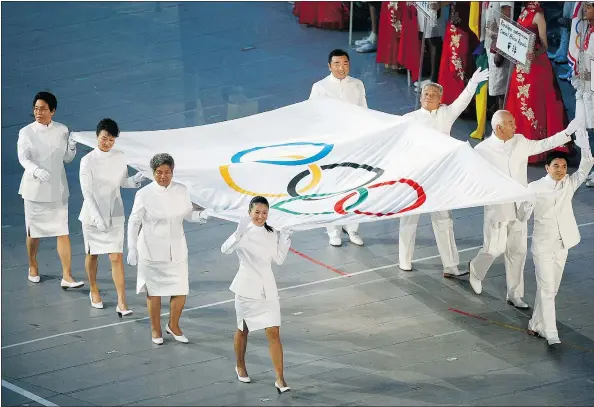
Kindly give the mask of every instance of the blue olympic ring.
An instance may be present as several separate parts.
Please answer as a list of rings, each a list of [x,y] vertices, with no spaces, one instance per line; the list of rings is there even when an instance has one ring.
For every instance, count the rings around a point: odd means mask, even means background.
[[[319,160],[327,156],[333,148],[333,144],[305,142],[293,142],[291,143],[286,143],[261,147],[256,147],[246,150],[241,151],[233,155],[231,159],[231,163],[241,163],[241,158],[245,155],[252,152],[264,149],[275,147],[288,146],[304,145],[319,146],[317,147],[323,146],[322,150],[316,154],[308,158],[290,161],[261,160],[257,160],[254,162],[276,165],[295,166],[309,164]]]

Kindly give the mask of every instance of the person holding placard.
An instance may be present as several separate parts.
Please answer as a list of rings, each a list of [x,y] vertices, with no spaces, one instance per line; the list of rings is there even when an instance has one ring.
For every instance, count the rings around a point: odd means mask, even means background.
[[[530,68],[528,72],[523,65],[517,64],[511,77],[506,108],[516,119],[518,133],[531,140],[542,140],[563,130],[568,120],[560,91],[553,74],[551,63],[546,55],[547,47],[547,40],[546,23],[543,10],[537,2],[528,2],[523,9],[518,19],[518,24],[536,34],[534,50],[529,52],[528,57],[531,61]],[[532,164],[544,161],[546,157],[546,151],[530,157],[528,162]],[[568,152],[568,148],[564,146],[558,150]]]

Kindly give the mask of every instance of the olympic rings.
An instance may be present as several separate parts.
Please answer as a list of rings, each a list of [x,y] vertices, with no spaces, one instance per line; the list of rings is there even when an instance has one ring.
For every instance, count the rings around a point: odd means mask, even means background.
[[[317,161],[327,156],[333,148],[333,144],[304,142],[294,142],[292,143],[286,143],[261,147],[256,147],[239,152],[232,156],[231,161],[233,163],[241,163],[241,158],[248,153],[265,149],[270,148],[286,146],[299,146],[304,145],[323,146],[322,150],[316,154],[308,158],[301,157],[301,159],[294,161],[280,161],[260,160],[254,161],[260,163],[276,165],[293,166],[309,164]]]

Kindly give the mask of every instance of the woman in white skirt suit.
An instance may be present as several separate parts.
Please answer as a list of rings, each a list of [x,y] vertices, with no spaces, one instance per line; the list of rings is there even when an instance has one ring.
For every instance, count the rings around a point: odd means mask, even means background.
[[[151,322],[153,343],[160,345],[163,341],[160,322],[161,296],[170,296],[170,315],[166,330],[177,341],[187,344],[188,340],[183,334],[179,326],[179,322],[189,289],[188,264],[188,251],[183,226],[183,221],[204,223],[208,217],[203,209],[193,205],[186,187],[179,183],[172,181],[175,160],[168,154],[162,153],[154,156],[150,162],[155,181],[139,190],[136,194],[132,210],[128,222],[128,255],[127,260],[130,265],[137,265],[137,293],[147,291],[147,306]]]
[[[39,92],[34,96],[33,109],[35,121],[20,130],[17,144],[18,160],[25,170],[20,184],[19,193],[24,201],[26,232],[26,244],[29,263],[28,280],[34,283],[40,283],[38,264],[36,259],[40,238],[57,237],[57,250],[62,266],[62,274],[61,287],[65,289],[82,287],[85,283],[75,281],[71,272],[71,251],[68,222],[68,203],[69,191],[63,162],[70,163],[76,155],[76,142],[69,137],[68,127],[52,120],[57,107],[57,98],[49,92]]]
[[[231,291],[235,293],[235,304],[237,319],[237,329],[234,339],[234,346],[236,354],[236,373],[239,381],[247,383],[251,381],[246,369],[245,360],[248,332],[265,329],[276,377],[275,386],[278,392],[282,393],[290,390],[285,381],[283,371],[283,352],[279,334],[281,321],[279,297],[275,280],[271,265],[273,261],[279,265],[283,263],[290,247],[290,230],[282,230],[279,236],[266,222],[269,209],[268,201],[264,197],[258,196],[252,199],[249,206],[249,216],[241,219],[235,232],[224,243],[221,248],[222,254],[229,254],[236,251],[240,261],[239,269],[230,287]]]
[[[128,177],[128,171],[125,157],[123,153],[112,149],[119,134],[119,128],[116,122],[108,118],[100,120],[96,130],[98,145],[94,150],[81,159],[80,168],[80,181],[82,193],[84,199],[79,219],[81,221],[86,255],[85,264],[90,286],[89,296],[92,308],[102,309],[103,305],[96,280],[98,264],[98,255],[108,253],[112,268],[112,277],[116,288],[118,299],[116,311],[120,317],[133,314],[126,306],[123,254],[125,216],[123,203],[120,192],[120,188],[139,188],[145,177],[139,172],[132,177]]]

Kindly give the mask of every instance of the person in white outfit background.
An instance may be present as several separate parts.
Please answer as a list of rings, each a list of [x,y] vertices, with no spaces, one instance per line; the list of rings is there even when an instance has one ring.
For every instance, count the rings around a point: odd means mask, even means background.
[[[309,99],[319,99],[327,97],[340,100],[366,108],[367,104],[364,83],[360,80],[349,76],[350,68],[350,57],[346,51],[339,49],[335,49],[328,55],[328,66],[330,73],[327,77],[313,84]],[[343,227],[335,225],[327,226],[327,230],[330,245],[337,247],[342,245],[341,234],[341,230],[348,235],[351,242],[362,247],[364,243],[358,232],[359,224],[350,224]]]
[[[524,293],[524,280],[523,276],[527,250],[527,214],[521,210],[522,204],[508,203],[485,206],[483,232],[484,242],[476,257],[469,262],[469,281],[474,292],[479,295],[482,291],[482,281],[496,258],[504,254],[507,290],[506,301],[517,308],[525,309],[530,307],[523,301]],[[527,186],[527,173],[528,157],[548,151],[571,141],[571,135],[584,126],[582,120],[574,119],[565,130],[553,136],[538,141],[530,140],[519,134],[515,134],[516,126],[514,117],[509,111],[499,110],[493,115],[491,123],[493,130],[493,135],[477,145],[475,151],[505,174],[522,185]]]
[[[192,203],[186,186],[173,181],[174,159],[168,153],[156,154],[149,162],[155,181],[142,188],[136,193],[132,210],[128,222],[127,238],[128,242],[128,253],[127,260],[130,265],[137,266],[137,293],[146,292],[148,312],[151,320],[152,342],[158,345],[163,344],[160,320],[161,297],[170,296],[170,313],[166,331],[178,342],[187,343],[188,339],[182,332],[179,326],[179,322],[189,289],[188,262],[188,250],[182,221],[205,223],[208,218],[207,212]]]
[[[283,352],[280,336],[281,315],[279,297],[275,279],[271,266],[272,261],[281,266],[286,258],[291,243],[290,238],[291,231],[283,228],[278,235],[266,222],[268,217],[269,205],[265,197],[257,196],[252,199],[249,206],[249,217],[241,218],[236,230],[222,245],[221,252],[225,254],[237,253],[240,261],[239,269],[230,287],[231,291],[235,293],[235,303],[237,328],[234,339],[236,362],[235,372],[239,381],[249,384],[251,380],[247,372],[245,361],[248,333],[264,329],[269,342],[270,353],[276,376],[275,386],[279,394],[290,390],[285,381],[283,370]]]
[[[489,71],[478,69],[473,75],[461,95],[450,105],[441,105],[443,89],[439,84],[431,82],[424,85],[421,94],[421,108],[415,111],[406,114],[405,117],[410,117],[422,124],[449,136],[453,125],[456,120],[472,100],[478,85],[489,78]],[[458,277],[469,273],[458,271],[459,257],[454,235],[453,223],[449,211],[431,212],[432,225],[438,249],[444,268],[443,277]],[[413,215],[400,217],[399,236],[399,268],[405,271],[411,271],[415,245],[417,226],[420,215]]]
[[[40,282],[37,254],[41,238],[57,237],[57,250],[62,266],[62,274],[61,287],[65,289],[82,287],[85,283],[74,281],[71,269],[71,250],[68,221],[68,204],[69,190],[65,172],[64,163],[70,163],[76,155],[76,141],[69,137],[69,132],[66,126],[52,120],[58,106],[56,97],[48,92],[40,92],[35,95],[33,102],[33,110],[35,121],[20,130],[17,143],[18,160],[25,170],[20,184],[19,193],[24,201],[27,252],[29,265],[28,280],[34,283]]]
[[[529,334],[545,338],[550,346],[555,347],[560,345],[556,323],[555,298],[558,292],[569,250],[580,242],[580,234],[573,211],[572,200],[576,191],[585,180],[594,165],[586,132],[580,129],[576,142],[582,149],[582,156],[578,170],[570,176],[567,173],[567,153],[554,151],[548,155],[545,168],[547,172],[546,176],[528,185],[529,190],[535,193],[535,202],[523,203],[525,213],[534,212],[534,226],[531,249],[535,266],[537,289],[533,314],[528,326]]]
[[[116,122],[106,117],[97,124],[96,132],[98,145],[95,149],[81,159],[79,176],[82,194],[84,199],[79,218],[82,224],[83,237],[85,246],[85,267],[89,279],[90,289],[89,295],[92,308],[103,309],[103,304],[97,283],[98,255],[103,254],[108,254],[112,270],[112,276],[118,296],[116,311],[120,317],[132,314],[132,310],[127,309],[125,290],[123,255],[125,214],[124,207],[119,188],[139,188],[145,178],[140,172],[129,178],[125,155],[118,151],[113,150],[116,139],[119,135],[119,128]]]

